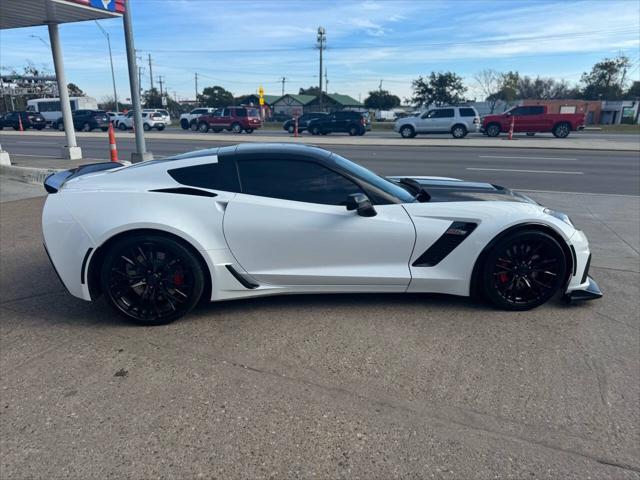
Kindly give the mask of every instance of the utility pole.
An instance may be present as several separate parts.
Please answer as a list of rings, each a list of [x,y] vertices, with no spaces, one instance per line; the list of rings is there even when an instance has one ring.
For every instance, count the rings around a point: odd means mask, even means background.
[[[287,79],[284,77],[283,76],[281,80],[282,84],[282,96],[284,96],[285,92],[285,83]]]
[[[160,88],[160,95],[162,98],[163,94],[163,85],[164,81],[163,76],[159,76],[158,79],[159,84]]]
[[[153,78],[152,63],[151,54],[148,54],[148,60],[150,72],[150,88],[153,89],[154,87]]]
[[[380,93],[382,91],[382,87],[383,79],[381,79],[379,85],[379,89]]]
[[[195,76],[195,98],[196,106],[198,106],[198,74],[196,71]]]
[[[323,51],[325,47],[326,41],[326,32],[324,28],[320,26],[317,31],[317,42],[319,50],[319,105],[320,111],[324,111],[323,106],[323,98],[322,94],[323,90],[322,86],[323,64]]]
[[[110,36],[97,20],[94,20],[96,24],[107,39],[109,53],[111,70],[113,89],[115,107],[115,111],[119,111],[117,94],[113,63],[112,52],[110,40]]]

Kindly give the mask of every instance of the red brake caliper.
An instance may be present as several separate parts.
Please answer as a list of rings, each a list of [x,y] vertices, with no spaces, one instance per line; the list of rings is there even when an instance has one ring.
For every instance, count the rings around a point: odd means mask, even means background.
[[[501,283],[505,283],[507,282],[509,277],[508,276],[506,273],[501,273],[499,276],[499,280]]]
[[[175,286],[179,286],[184,284],[184,276],[182,272],[175,272],[173,276],[173,282]]]

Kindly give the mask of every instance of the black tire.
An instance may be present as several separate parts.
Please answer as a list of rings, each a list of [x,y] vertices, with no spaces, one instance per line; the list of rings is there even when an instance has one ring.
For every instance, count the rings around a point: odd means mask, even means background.
[[[85,122],[82,127],[81,131],[86,132],[90,132],[92,129],[89,123],[87,122]]]
[[[531,137],[535,136],[535,132],[527,132],[526,135],[527,136]]]
[[[162,131],[166,128],[164,124],[161,124],[156,127],[158,131]]]
[[[107,301],[116,311],[131,321],[145,325],[157,325],[169,323],[188,313],[199,301],[205,286],[203,267],[190,249],[178,241],[159,235],[134,235],[118,241],[106,252],[100,274],[101,287]]]
[[[487,126],[485,131],[486,131],[487,136],[492,137],[498,137],[501,132],[501,128],[499,124],[493,123]]]
[[[355,125],[351,125],[348,130],[348,134],[351,136],[357,136],[359,132],[359,130],[357,126]]]
[[[310,128],[310,133],[313,135],[319,135],[320,133],[320,131],[318,127],[316,126],[314,126]]]
[[[151,128],[148,124],[144,123],[143,126],[143,130],[146,131],[150,131],[151,129]]]
[[[546,233],[535,230],[519,230],[499,240],[485,258],[482,271],[482,285],[486,298],[501,309],[519,311],[532,309],[546,302],[556,295],[566,279],[567,262],[563,249],[556,239]]]
[[[416,135],[415,129],[410,125],[405,125],[401,127],[399,131],[400,135],[404,138],[414,138]]]
[[[468,132],[465,126],[460,124],[458,125],[454,125],[451,130],[451,134],[453,138],[457,139],[461,139],[465,137],[468,133]]]
[[[44,129],[46,127],[42,126],[38,126],[34,128],[36,128],[36,130],[40,131]]]
[[[122,131],[126,131],[128,129],[126,125],[127,124],[121,123],[118,124],[118,129]]]
[[[198,125],[198,131],[202,133],[206,133],[209,131],[209,127],[208,123],[204,122],[200,122]]]
[[[552,131],[553,135],[557,138],[565,138],[569,136],[571,129],[570,125],[569,124],[565,122],[560,122],[562,123],[559,123],[555,126],[554,127]]]
[[[238,123],[233,123],[230,128],[233,133],[238,134],[242,133],[243,130],[241,125]]]
[[[252,128],[247,128],[249,129],[245,129],[245,132],[248,134],[250,134],[254,132],[254,129]]]
[[[109,128],[107,127],[101,127],[101,131],[103,132],[107,132]]]
[[[180,125],[183,130],[188,130],[189,128],[189,121],[186,119],[181,119],[180,121]]]
[[[288,133],[293,134],[295,133],[295,126],[293,125],[288,126],[288,130],[287,128]]]

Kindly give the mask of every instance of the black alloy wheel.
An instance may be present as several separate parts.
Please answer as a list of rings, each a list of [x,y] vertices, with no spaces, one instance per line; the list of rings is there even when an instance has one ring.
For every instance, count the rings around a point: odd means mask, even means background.
[[[525,230],[514,233],[499,241],[486,257],[483,272],[484,291],[488,299],[498,307],[508,310],[527,310],[537,307],[552,298],[562,286],[566,278],[566,260],[564,252],[557,240],[544,232],[532,230]]]
[[[188,313],[198,303],[204,288],[204,274],[200,263],[190,250],[177,241],[166,237],[151,235],[147,236],[133,236],[119,241],[106,253],[101,272],[101,285],[107,301],[114,309],[127,318],[141,324],[154,325],[169,323]]]

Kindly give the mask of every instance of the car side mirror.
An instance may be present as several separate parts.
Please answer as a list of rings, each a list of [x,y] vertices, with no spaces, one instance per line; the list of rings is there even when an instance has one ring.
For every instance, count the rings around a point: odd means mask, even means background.
[[[348,196],[346,204],[346,207],[348,211],[356,210],[358,215],[365,217],[372,217],[378,215],[370,200],[365,194],[360,193],[356,193]]]

